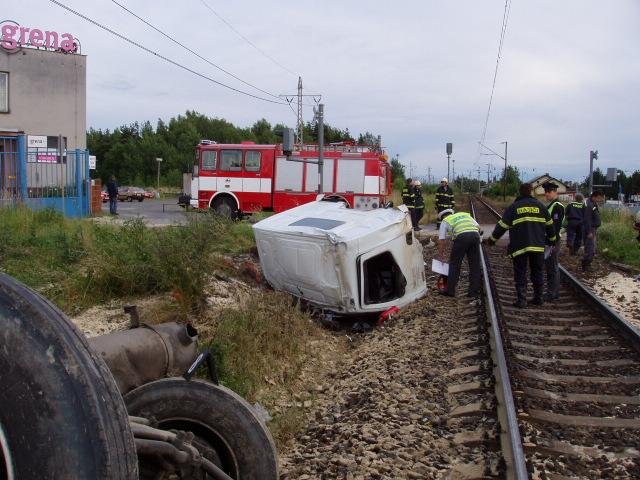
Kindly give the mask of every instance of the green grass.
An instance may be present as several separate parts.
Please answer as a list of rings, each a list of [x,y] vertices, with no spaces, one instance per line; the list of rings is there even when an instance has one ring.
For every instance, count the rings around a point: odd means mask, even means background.
[[[222,382],[227,386],[253,402],[258,391],[268,383],[285,385],[296,379],[303,364],[304,345],[317,333],[317,327],[312,322],[309,316],[295,307],[289,295],[275,292],[262,292],[253,296],[243,305],[222,310],[216,318],[211,341],[209,345],[214,353]]]
[[[611,260],[629,265],[636,268],[640,268],[640,243],[636,240],[638,233],[633,227],[633,216],[629,211],[625,210],[610,208],[601,208],[602,225],[598,230],[598,249],[605,257]]]
[[[249,251],[255,244],[251,226],[246,222],[231,222],[211,214],[204,214],[191,217],[186,226],[149,228],[140,220],[128,220],[123,225],[97,224],[90,220],[70,220],[51,210],[33,211],[23,208],[0,209],[0,270],[16,278],[39,291],[70,314],[110,299],[172,291],[185,313],[196,311],[202,306],[204,287],[208,277],[222,262],[220,256],[235,255]]]

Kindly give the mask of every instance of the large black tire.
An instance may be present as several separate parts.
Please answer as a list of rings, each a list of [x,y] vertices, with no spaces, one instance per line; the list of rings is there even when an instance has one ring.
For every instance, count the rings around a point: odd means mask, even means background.
[[[92,351],[82,333],[72,325],[66,316],[47,300],[5,274],[0,274],[0,441],[0,478],[30,479],[137,479],[137,457],[125,407],[112,376],[102,359]]]
[[[168,378],[146,384],[125,395],[125,401],[130,415],[153,418],[158,422],[158,428],[191,431],[195,436],[194,445],[204,446],[215,451],[215,455],[204,455],[233,478],[240,480],[278,480],[278,465],[276,448],[269,430],[256,415],[254,410],[245,400],[229,389],[201,380],[186,381],[182,378]],[[140,464],[141,478],[156,478],[155,473],[149,465]]]
[[[212,205],[212,208],[215,213],[221,216],[236,220],[240,217],[240,213],[238,209],[237,205],[235,201],[227,197],[220,197],[215,199]]]

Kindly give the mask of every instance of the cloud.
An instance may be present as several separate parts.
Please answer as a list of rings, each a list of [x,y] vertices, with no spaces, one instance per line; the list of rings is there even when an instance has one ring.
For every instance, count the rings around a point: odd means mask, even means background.
[[[430,166],[434,177],[446,174],[445,142],[453,142],[457,171],[475,171],[489,161],[498,167],[502,159],[478,155],[478,144],[484,124],[496,59],[504,1],[453,0],[446,2],[415,0],[391,3],[384,1],[320,2],[316,0],[284,0],[276,5],[256,0],[226,3],[206,0],[239,31],[289,69],[302,74],[306,92],[322,93],[327,123],[356,133],[368,130],[381,135],[391,155],[399,154],[401,161],[426,175]],[[640,148],[640,61],[635,40],[640,24],[640,4],[633,0],[619,0],[614,6],[594,0],[541,0],[534,2],[513,2],[485,141],[493,150],[502,151],[501,141],[508,141],[511,161],[523,170],[544,169],[559,177],[574,179],[586,177],[589,149],[599,148],[603,169],[610,163],[627,171],[637,167]],[[87,88],[89,125],[108,129],[134,121],[166,119],[190,109],[246,126],[261,118],[294,126],[295,118],[288,107],[250,99],[199,78],[129,44],[43,0],[36,0],[28,11],[13,3],[2,11],[22,24],[70,31],[79,37],[88,59]],[[215,63],[274,95],[295,93],[298,79],[252,48],[196,0],[176,3],[130,0],[125,5]],[[262,95],[175,46],[110,2],[91,3],[65,0],[72,7],[165,56],[234,87]],[[305,107],[305,119],[311,119],[311,108]]]

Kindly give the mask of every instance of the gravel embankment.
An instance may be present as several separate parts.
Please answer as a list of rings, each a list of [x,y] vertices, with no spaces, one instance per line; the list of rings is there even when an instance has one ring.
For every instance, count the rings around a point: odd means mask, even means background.
[[[479,415],[477,419],[452,418],[452,411],[463,404],[478,401],[473,395],[455,397],[447,393],[447,387],[471,379],[449,374],[453,368],[472,365],[475,359],[461,361],[460,353],[466,349],[469,314],[473,315],[474,309],[465,297],[453,299],[443,297],[431,290],[426,297],[406,309],[386,326],[356,339],[357,345],[336,369],[318,380],[317,396],[308,412],[308,425],[281,456],[282,479],[357,479],[446,478],[464,478],[467,473],[497,465],[496,447],[485,442],[458,442],[456,434],[491,427],[493,420]],[[429,264],[432,250],[425,248],[425,258]],[[428,283],[435,285],[433,277]],[[462,293],[466,285],[460,284]]]

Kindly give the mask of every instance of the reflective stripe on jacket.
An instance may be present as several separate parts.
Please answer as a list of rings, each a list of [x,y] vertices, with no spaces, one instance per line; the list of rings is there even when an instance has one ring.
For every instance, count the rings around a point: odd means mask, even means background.
[[[560,201],[554,200],[547,206],[547,210],[548,210],[554,225],[554,231],[557,237],[558,236],[562,227],[563,222],[565,214],[565,207]]]
[[[441,210],[448,208],[453,208],[455,205],[453,190],[449,187],[440,186],[437,190],[435,196],[435,200],[436,206]]]
[[[545,245],[555,243],[557,238],[554,228],[554,224],[546,207],[538,200],[529,196],[519,197],[508,207],[492,233],[491,238],[496,242],[508,229],[510,242],[508,249],[509,256],[514,257],[529,252],[544,252]]]
[[[410,186],[406,186],[406,184],[403,188],[401,193],[402,195],[403,204],[406,206],[411,209],[414,208],[415,204],[415,193],[413,192],[413,188]]]
[[[443,221],[447,223],[451,226],[452,238],[455,239],[459,235],[463,233],[470,232],[479,232],[479,227],[476,221],[472,218],[470,214],[466,212],[459,212],[447,216]]]

